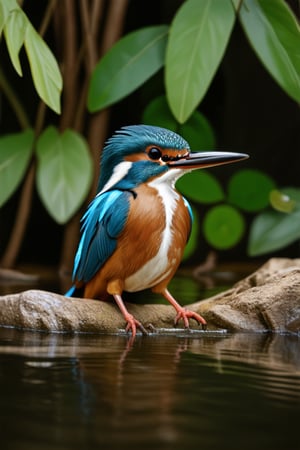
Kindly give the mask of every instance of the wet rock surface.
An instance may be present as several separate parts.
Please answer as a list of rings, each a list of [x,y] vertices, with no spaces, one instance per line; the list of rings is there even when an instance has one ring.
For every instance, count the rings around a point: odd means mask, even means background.
[[[214,330],[225,329],[230,331],[296,333],[300,333],[300,259],[273,258],[255,272],[237,283],[230,289],[208,299],[187,306],[204,316],[208,323],[208,330]],[[29,290],[17,294],[13,294],[0,297],[0,326],[13,327],[30,330],[38,330],[50,332],[114,333],[124,329],[124,320],[115,304],[101,301],[84,299],[71,299],[51,292],[39,290]],[[146,326],[150,325],[159,331],[161,329],[172,328],[175,315],[174,309],[170,305],[127,304],[129,311]],[[191,327],[197,328],[196,324],[191,320]]]

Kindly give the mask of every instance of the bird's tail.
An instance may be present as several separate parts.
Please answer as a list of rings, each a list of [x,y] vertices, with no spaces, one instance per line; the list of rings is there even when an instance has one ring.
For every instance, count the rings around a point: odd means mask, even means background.
[[[76,286],[74,285],[72,285],[70,289],[64,294],[66,297],[71,297],[73,296],[76,289]]]
[[[68,291],[64,294],[64,296],[69,297],[82,297],[83,292],[82,288],[78,288],[74,285],[72,285]]]

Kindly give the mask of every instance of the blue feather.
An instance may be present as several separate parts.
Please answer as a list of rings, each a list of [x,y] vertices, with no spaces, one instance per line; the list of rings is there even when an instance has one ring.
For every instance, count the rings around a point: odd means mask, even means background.
[[[81,236],[77,252],[75,256],[73,275],[74,280],[86,282],[90,280],[103,265],[115,250],[117,245],[117,238],[124,228],[128,214],[130,193],[119,190],[112,190],[96,196],[92,201],[82,219]]]
[[[74,285],[72,285],[70,289],[64,294],[67,297],[72,297],[74,294],[76,290],[76,286]]]

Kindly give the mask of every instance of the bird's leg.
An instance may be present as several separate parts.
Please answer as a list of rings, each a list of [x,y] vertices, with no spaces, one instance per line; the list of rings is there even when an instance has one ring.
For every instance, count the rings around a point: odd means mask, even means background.
[[[202,324],[203,328],[206,328],[207,323],[203,317],[195,312],[187,309],[181,306],[174,298],[166,288],[162,293],[162,294],[167,301],[174,307],[177,313],[174,322],[175,326],[181,318],[183,320],[185,328],[189,328],[189,319],[191,318]]]
[[[148,334],[146,330],[142,324],[136,319],[134,317],[132,314],[130,314],[125,305],[121,296],[121,295],[117,294],[113,294],[114,299],[116,302],[121,312],[127,323],[126,330],[127,332],[131,330],[132,335],[132,339],[134,339],[136,335],[136,329],[139,328],[142,332],[144,334]]]

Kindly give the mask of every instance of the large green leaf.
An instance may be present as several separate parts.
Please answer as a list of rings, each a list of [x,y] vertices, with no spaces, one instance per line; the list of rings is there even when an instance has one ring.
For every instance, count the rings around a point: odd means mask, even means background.
[[[0,138],[0,183],[1,187],[0,192],[0,206],[2,206],[9,198],[16,189],[22,180],[29,163],[30,158],[32,154],[34,138],[34,134],[33,130],[29,129],[20,133],[6,135]]]
[[[39,95],[48,106],[58,113],[60,113],[60,96],[62,88],[62,79],[57,62],[55,58],[47,45],[41,37],[35,30],[30,23],[28,23],[24,43],[29,61],[34,84]]]
[[[190,199],[200,203],[207,204],[215,203],[220,201],[224,199],[224,192],[219,182],[215,176],[208,172],[204,170],[198,170],[187,174],[178,180],[176,186],[180,192]]]
[[[286,93],[299,103],[300,101],[300,29],[296,19],[284,0],[244,0],[240,9],[239,17],[245,32],[254,50],[268,71]]]
[[[296,240],[300,239],[300,206],[293,211],[294,212],[288,214],[271,210],[265,211],[256,216],[251,225],[248,246],[248,252],[250,256],[256,256],[260,255],[281,249],[292,243]]]
[[[79,207],[85,198],[88,192],[92,178],[92,164],[87,145],[82,136],[71,130],[66,130],[63,134],[59,134],[57,130],[53,127],[48,127],[39,138],[37,144],[38,167],[37,168],[37,188],[41,199],[50,215],[60,224],[67,222]]]
[[[272,178],[263,172],[258,170],[247,169],[237,171],[230,179],[228,186],[228,198],[229,202],[245,211],[252,212],[257,212],[269,205],[269,197],[270,193],[275,187],[275,183]]]
[[[235,12],[231,0],[186,0],[178,11],[171,25],[166,55],[166,74],[165,78],[167,95],[172,112],[180,123],[185,122],[203,98],[210,84],[219,65],[227,45],[235,20]]]
[[[162,25],[158,26],[148,27],[131,33],[119,40],[104,56],[95,67],[91,79],[88,95],[88,107],[91,112],[100,110],[120,100],[131,93],[145,82],[163,66],[164,61],[168,30],[167,26]]]
[[[237,244],[240,240],[245,230],[245,224],[243,216],[234,207],[227,205],[217,205],[209,210],[204,219],[203,225],[203,229],[206,240],[214,247],[221,250],[229,249]]]

